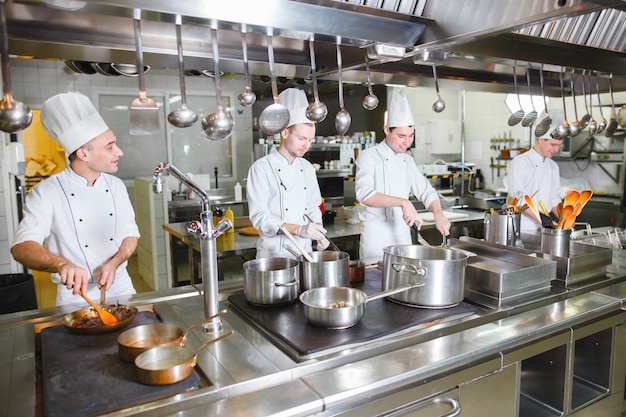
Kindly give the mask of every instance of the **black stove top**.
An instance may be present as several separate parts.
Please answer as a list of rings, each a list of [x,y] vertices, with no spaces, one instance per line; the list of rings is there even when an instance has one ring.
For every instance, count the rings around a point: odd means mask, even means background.
[[[276,344],[295,360],[304,360],[333,349],[370,341],[417,325],[431,323],[442,319],[461,318],[472,314],[477,310],[474,305],[464,302],[454,307],[442,309],[427,309],[401,305],[385,299],[375,300],[367,303],[364,316],[355,326],[341,330],[323,328],[309,324],[304,314],[304,308],[299,300],[283,306],[256,306],[249,303],[242,293],[227,298],[232,306],[252,322]],[[382,272],[378,270],[366,270],[365,281],[358,283],[354,283],[353,287],[361,289],[369,295],[375,294],[381,291]]]

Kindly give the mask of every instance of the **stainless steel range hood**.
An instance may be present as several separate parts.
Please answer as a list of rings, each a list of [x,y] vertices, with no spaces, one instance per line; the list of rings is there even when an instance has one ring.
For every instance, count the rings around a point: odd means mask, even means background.
[[[185,68],[212,69],[209,27],[212,20],[218,23],[222,70],[231,73],[243,73],[240,29],[243,23],[247,24],[251,74],[268,75],[266,40],[268,29],[273,34],[278,76],[303,79],[309,77],[308,39],[314,37],[320,78],[336,80],[336,42],[342,43],[345,82],[365,83],[364,53],[370,53],[373,82],[378,84],[431,85],[431,64],[424,57],[435,51],[444,52],[447,58],[440,63],[439,76],[448,79],[447,86],[478,90],[511,91],[513,62],[536,69],[541,64],[546,64],[548,91],[556,95],[556,74],[562,67],[594,70],[601,75],[615,74],[615,90],[626,90],[626,0],[563,0],[547,1],[525,0],[508,1],[494,0],[383,0],[230,0],[216,8],[214,0],[177,1],[163,0],[85,0],[81,2],[66,0],[14,0],[6,3],[9,29],[9,46],[11,55],[48,59],[133,63],[135,57],[132,17],[133,8],[141,9],[145,63],[155,68],[176,68],[175,15],[182,15]],[[65,10],[58,7],[68,3],[84,6],[76,10]],[[604,78],[599,88],[606,91],[608,83]]]

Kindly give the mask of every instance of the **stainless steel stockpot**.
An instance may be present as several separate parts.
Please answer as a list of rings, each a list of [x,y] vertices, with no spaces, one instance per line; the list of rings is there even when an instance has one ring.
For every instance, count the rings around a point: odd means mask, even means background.
[[[299,293],[299,261],[287,258],[260,258],[245,262],[243,265],[244,271],[244,291],[246,298],[250,303],[260,305],[270,305],[283,304],[295,301]]]
[[[467,252],[446,248],[415,245],[394,245],[383,248],[383,266],[382,289],[386,290],[404,286],[414,282],[417,276],[424,282],[424,286],[402,293],[387,297],[394,301],[415,306],[429,308],[445,308],[455,306],[464,299],[464,283],[467,258],[472,255]]]
[[[302,286],[302,290],[321,287],[335,287],[340,286],[347,287],[350,283],[349,254],[345,252],[329,251],[315,251],[308,254],[313,258],[314,262],[306,261],[302,255],[298,259],[300,262],[300,274]]]

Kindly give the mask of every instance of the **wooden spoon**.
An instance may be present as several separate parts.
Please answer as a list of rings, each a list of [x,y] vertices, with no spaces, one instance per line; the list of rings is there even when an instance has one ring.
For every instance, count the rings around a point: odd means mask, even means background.
[[[559,218],[561,217],[562,213],[563,206],[563,202],[559,202],[557,205],[557,214]]]
[[[590,199],[592,197],[593,193],[593,191],[591,190],[584,190],[580,192],[580,197],[579,201],[581,204],[581,210]]]
[[[574,207],[570,205],[564,205],[562,211],[559,222],[557,225],[557,229],[562,230],[564,225],[573,214],[574,210]]]
[[[98,306],[91,300],[81,291],[78,293],[92,306],[99,316],[104,325],[108,325],[113,324],[119,322],[114,315]]]
[[[570,206],[574,206],[576,202],[580,199],[580,192],[576,190],[571,189],[566,192],[564,199],[563,205],[565,206],[570,205]]]
[[[531,211],[531,212],[538,222],[539,221],[541,224],[541,217],[530,196],[526,195],[524,197],[526,203]]]
[[[567,218],[563,223],[563,225],[562,229],[565,230],[571,230],[574,225],[576,219],[576,215],[574,214],[573,214]]]

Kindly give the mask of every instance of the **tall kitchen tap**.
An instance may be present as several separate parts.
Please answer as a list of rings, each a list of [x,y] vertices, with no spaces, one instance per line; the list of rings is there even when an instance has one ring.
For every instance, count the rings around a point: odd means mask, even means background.
[[[205,190],[188,178],[184,173],[168,162],[162,162],[155,168],[153,179],[153,193],[159,193],[163,192],[162,175],[168,172],[179,180],[196,193],[202,202],[200,214],[200,221],[191,222],[188,226],[188,231],[200,237],[201,266],[203,285],[205,317],[207,318],[216,315],[219,310],[219,302],[217,260],[216,239],[218,237],[234,226],[228,218],[221,220],[214,229],[211,221],[213,217],[209,197]],[[223,325],[219,316],[203,324],[203,332],[208,333],[217,333],[223,331]]]

